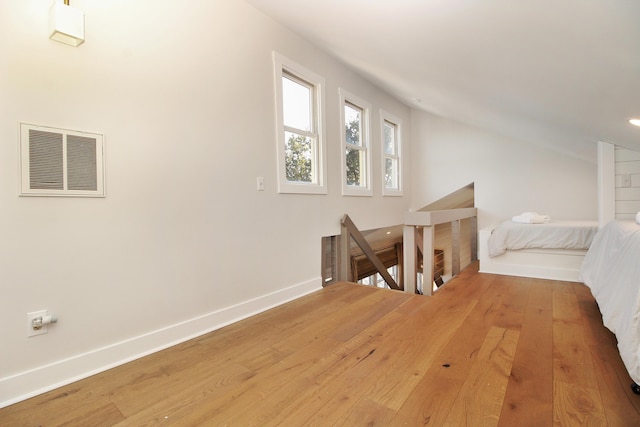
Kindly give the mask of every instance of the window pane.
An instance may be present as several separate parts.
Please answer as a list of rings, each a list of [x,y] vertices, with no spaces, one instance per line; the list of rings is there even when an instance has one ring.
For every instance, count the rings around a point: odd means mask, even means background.
[[[345,124],[346,140],[347,144],[351,144],[360,146],[362,145],[361,138],[361,120],[362,110],[354,108],[349,105],[345,105],[344,108]]]
[[[397,159],[385,158],[385,184],[386,188],[391,189],[399,189],[398,170],[398,163]]]
[[[384,154],[396,154],[396,150],[395,131],[396,126],[390,122],[384,121]]]
[[[352,186],[365,186],[364,177],[364,152],[358,149],[348,148],[346,150],[346,184]]]
[[[305,136],[289,132],[285,132],[285,169],[287,181],[300,182],[313,182],[313,161],[314,157],[313,152],[313,140]]]
[[[290,127],[306,131],[313,131],[312,126],[312,89],[304,85],[285,76],[282,77],[283,92],[283,107],[284,125]]]

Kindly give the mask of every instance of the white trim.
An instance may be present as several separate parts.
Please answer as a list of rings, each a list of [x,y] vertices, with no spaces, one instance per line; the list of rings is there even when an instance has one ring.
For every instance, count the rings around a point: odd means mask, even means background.
[[[615,145],[601,141],[599,141],[597,146],[598,164],[598,171],[597,175],[598,183],[598,214],[599,228],[601,228],[616,217],[615,200]]]
[[[402,120],[380,108],[380,116],[381,154],[382,172],[381,176],[382,188],[382,196],[403,196],[403,173],[404,169],[403,164],[404,160],[402,150]],[[385,161],[388,156],[384,153],[384,125],[385,121],[393,123],[396,127],[396,139],[398,167],[398,189],[387,188],[385,180],[386,163]]]
[[[112,344],[26,371],[0,378],[0,408],[4,407],[115,367],[197,337],[318,290],[322,289],[322,279],[318,277],[302,283],[194,318],[165,327],[136,337]]]
[[[274,51],[273,56],[274,74],[276,130],[278,189],[278,193],[327,194],[327,170],[325,134],[325,79],[315,73]],[[283,69],[284,70],[314,85],[315,102],[314,109],[317,128],[317,154],[315,176],[315,183],[300,183],[287,181],[284,162],[285,156],[285,151],[283,138],[285,131],[283,115],[282,82]]]
[[[347,196],[373,196],[372,186],[371,159],[372,155],[371,132],[371,104],[342,88],[339,88],[339,101],[341,144],[342,195]],[[366,156],[364,165],[365,169],[364,178],[366,182],[364,186],[351,186],[347,185],[346,155],[347,144],[345,130],[345,119],[344,108],[346,103],[350,103],[362,110],[361,127],[361,137],[364,151]]]

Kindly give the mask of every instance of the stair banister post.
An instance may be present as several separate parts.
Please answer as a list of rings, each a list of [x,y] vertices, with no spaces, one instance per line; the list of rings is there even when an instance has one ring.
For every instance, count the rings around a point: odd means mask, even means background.
[[[451,234],[452,242],[451,240],[452,250],[452,275],[455,276],[460,273],[460,240],[461,236],[460,229],[461,223],[459,219],[451,221]]]
[[[417,248],[415,234],[415,226],[409,225],[405,225],[403,228],[403,253],[404,275],[404,292],[415,294],[416,290],[416,281],[417,271],[416,267],[417,253]]]
[[[478,257],[477,255],[478,247],[477,248],[478,243],[477,239],[478,235],[477,220],[477,216],[473,216],[470,220],[470,228],[471,226],[470,235],[471,233],[470,246],[471,262],[477,261]]]
[[[341,221],[340,249],[339,272],[339,280],[344,281],[351,281],[350,272],[350,236],[348,228],[345,221],[349,217],[345,214]]]
[[[434,266],[434,227],[430,225],[423,227],[423,295],[432,295],[433,288]]]

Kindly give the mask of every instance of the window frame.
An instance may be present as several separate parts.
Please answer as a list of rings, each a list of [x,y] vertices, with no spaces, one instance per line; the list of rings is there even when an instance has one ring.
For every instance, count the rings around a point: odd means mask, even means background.
[[[355,95],[339,87],[340,123],[341,144],[342,196],[373,196],[372,179],[372,167],[371,130],[371,104]],[[347,184],[347,167],[346,163],[347,159],[346,153],[348,146],[346,139],[345,126],[345,106],[350,105],[361,111],[360,135],[361,145],[357,147],[348,147],[357,149],[364,153],[364,165],[365,171],[361,175],[365,182],[365,185],[355,186]]]
[[[382,109],[380,111],[380,124],[382,169],[382,196],[403,196],[403,167],[402,144],[402,120]],[[397,174],[398,188],[391,188],[387,187],[385,178],[386,174],[386,160],[389,158],[397,161]],[[396,150],[395,154],[389,154],[385,153],[385,123],[389,123],[395,126],[395,144]]]
[[[276,130],[278,189],[278,193],[307,194],[327,194],[327,169],[325,136],[325,127],[324,94],[325,82],[324,78],[302,66],[274,51],[273,53],[276,121]],[[312,112],[311,116],[313,129],[310,131],[284,126],[284,104],[282,79],[288,75],[295,81],[305,85],[312,89],[311,93],[313,98],[311,102]],[[286,180],[286,143],[285,132],[291,132],[312,138],[316,142],[312,150],[312,182],[298,182]]]

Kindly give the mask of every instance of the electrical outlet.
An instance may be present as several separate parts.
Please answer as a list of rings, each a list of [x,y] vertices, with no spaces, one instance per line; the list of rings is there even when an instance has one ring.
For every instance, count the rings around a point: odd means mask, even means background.
[[[34,326],[34,322],[39,318],[42,320],[47,314],[47,310],[41,310],[39,311],[31,312],[27,313],[27,319],[28,323],[27,326],[28,330],[27,333],[27,337],[35,336],[47,333],[47,325],[45,324],[41,326],[37,330]]]

